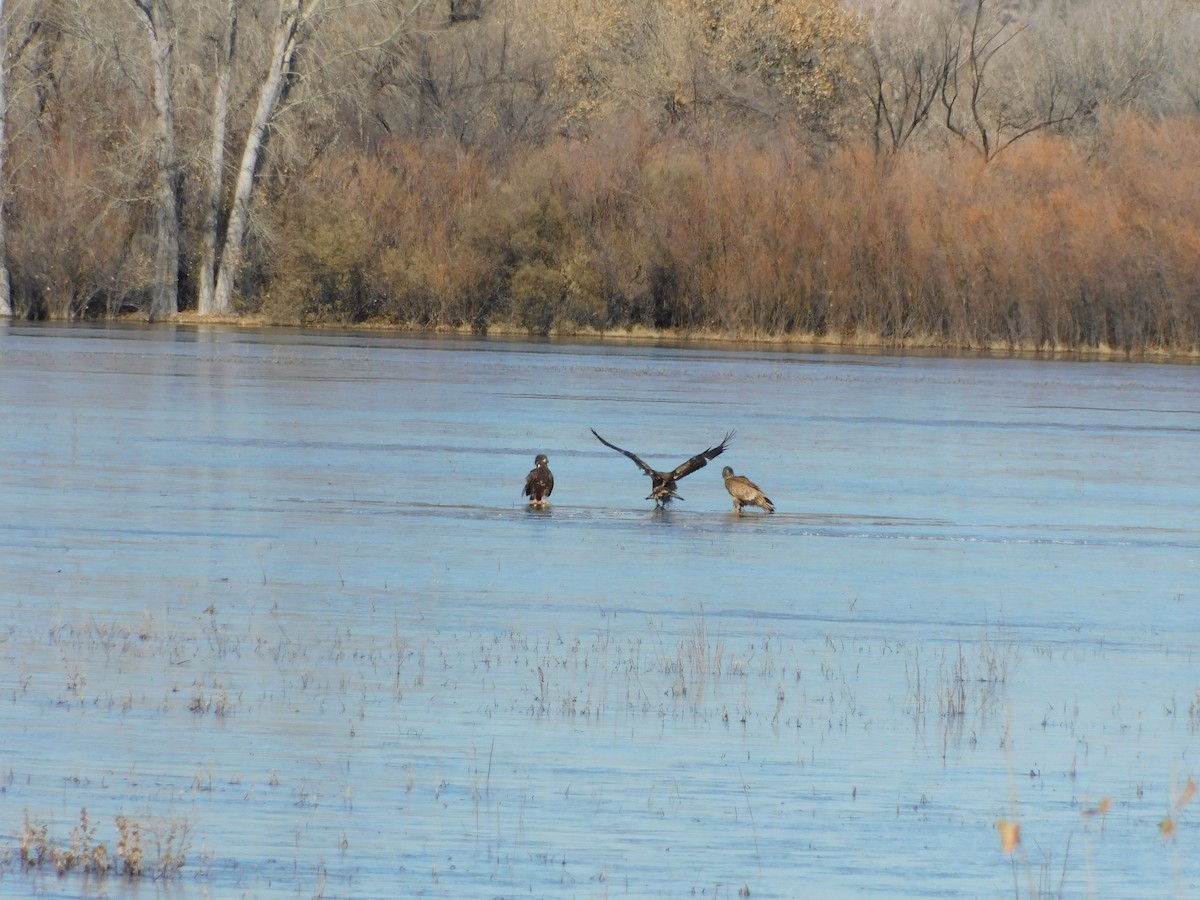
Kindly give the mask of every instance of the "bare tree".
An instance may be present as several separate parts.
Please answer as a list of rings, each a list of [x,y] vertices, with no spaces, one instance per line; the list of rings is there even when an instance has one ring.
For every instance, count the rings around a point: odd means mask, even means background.
[[[151,321],[178,313],[179,264],[182,200],[182,169],[176,148],[175,108],[172,90],[176,36],[173,15],[167,0],[130,0],[148,37],[153,67],[153,100],[155,119],[153,142],[155,167],[154,268],[149,314]]]
[[[5,210],[7,203],[7,191],[5,174],[7,153],[7,123],[8,115],[7,92],[7,68],[4,62],[7,56],[8,36],[8,20],[5,0],[0,0],[0,317],[11,317],[13,313],[8,263],[7,236],[7,218]]]
[[[1195,42],[1200,21],[1191,0],[1143,0],[1137,4],[1114,0],[1091,0],[1085,5],[1060,1],[1040,11],[1030,21],[1058,50],[1054,57],[1064,73],[1064,82],[1087,113],[1107,108],[1141,110],[1153,116],[1186,114],[1190,111],[1181,99],[1179,75],[1195,72],[1195,48],[1186,45]]]
[[[873,134],[876,150],[898,151],[928,121],[950,75],[952,59],[945,36],[949,24],[943,16],[930,15],[916,9],[889,4],[877,6],[872,12],[864,54],[865,71],[862,81],[866,88],[873,115]]]
[[[1172,50],[1171,80],[1175,88],[1184,100],[1184,105],[1191,114],[1200,114],[1200,68],[1194,64],[1200,53],[1200,11],[1193,5],[1176,23],[1176,29],[1171,36]]]
[[[14,12],[5,0],[0,0],[0,318],[13,317],[12,288],[9,264],[9,211],[8,168],[10,151],[9,138],[9,120],[10,70],[34,43],[33,35],[38,29],[40,23],[32,24],[23,40],[18,41],[18,46],[10,48],[10,25]],[[40,94],[42,87],[36,78],[33,86]],[[41,48],[38,44],[35,53],[41,52]],[[44,106],[44,101],[39,100],[39,107]]]
[[[1022,57],[1023,68],[1012,64],[1008,57],[1017,58],[1011,51],[1015,41],[1028,33],[1027,24],[1013,19],[1008,4],[987,0],[969,0],[963,3],[962,23],[948,29],[945,35],[948,72],[940,92],[945,126],[963,141],[975,147],[987,161],[1016,141],[1032,133],[1068,123],[1080,113],[1080,106],[1066,98],[1060,75],[1052,66],[1039,69],[1031,56]]]
[[[238,33],[238,16],[242,0],[226,0],[224,28],[213,57],[214,83],[212,114],[211,137],[206,163],[207,189],[201,238],[201,254],[198,293],[198,306],[201,312],[211,312],[215,306],[217,251],[218,234],[223,230],[222,212],[224,192],[225,145],[229,118],[230,87]]]
[[[299,84],[305,86],[301,95],[310,110],[316,109],[336,117],[338,99],[346,96],[362,73],[355,72],[355,62],[370,60],[367,67],[406,48],[402,39],[431,0],[343,3],[336,6],[323,0],[279,0],[278,15],[270,46],[268,65],[257,86],[257,100],[243,143],[224,229],[216,223],[212,264],[214,287],[211,297],[201,296],[200,314],[221,316],[231,310],[236,283],[244,260],[246,240],[250,230],[252,205],[268,142],[278,129],[282,113],[289,108],[288,97]],[[307,165],[337,138],[337,122],[316,122],[321,116],[311,116],[305,124],[313,127],[305,139],[309,141]],[[306,49],[306,77],[302,78],[297,64],[301,49]],[[337,34],[324,43],[316,38],[329,32]],[[219,151],[214,137],[213,152]],[[340,74],[346,82],[336,82]],[[323,136],[312,140],[319,131]]]
[[[351,101],[388,134],[445,135],[469,147],[487,146],[502,152],[520,141],[540,142],[561,122],[563,112],[552,89],[554,74],[554,49],[546,34],[518,16],[512,5],[491,4],[475,19],[452,19],[452,26],[429,14],[407,37],[405,52],[377,55],[371,61],[371,78]]]
[[[256,183],[256,177],[267,142],[272,119],[291,85],[297,53],[322,4],[322,0],[281,0],[278,24],[274,37],[272,54],[259,89],[257,105],[243,146],[229,218],[224,233],[214,241],[216,252],[214,257],[215,289],[207,307],[203,297],[199,310],[201,314],[225,314],[231,309],[235,282],[244,254],[244,241],[249,227],[250,207]]]

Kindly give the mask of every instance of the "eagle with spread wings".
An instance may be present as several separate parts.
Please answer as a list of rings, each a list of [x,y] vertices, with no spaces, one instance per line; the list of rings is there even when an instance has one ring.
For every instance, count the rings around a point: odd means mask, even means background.
[[[601,443],[631,459],[643,472],[651,478],[652,486],[651,494],[645,499],[655,499],[657,508],[664,508],[675,499],[685,499],[676,493],[677,481],[703,467],[710,461],[724,452],[735,435],[735,431],[730,431],[720,444],[709,448],[692,457],[669,472],[658,471],[652,468],[636,455],[611,443],[598,434],[595,429],[591,429],[593,434]]]

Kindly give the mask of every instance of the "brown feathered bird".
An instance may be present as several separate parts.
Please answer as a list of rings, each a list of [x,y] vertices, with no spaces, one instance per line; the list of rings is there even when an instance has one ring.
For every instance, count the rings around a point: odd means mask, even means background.
[[[774,506],[772,502],[755,483],[743,476],[735,475],[731,466],[725,466],[722,471],[725,486],[732,498],[734,511],[740,515],[745,506],[756,506],[762,508],[768,513],[774,513]]]
[[[657,507],[664,508],[675,499],[685,499],[676,493],[676,482],[703,467],[711,460],[723,453],[736,433],[731,430],[721,443],[705,450],[668,472],[657,471],[648,465],[636,455],[609,442],[592,429],[594,436],[604,444],[631,459],[652,480],[652,492],[646,499],[655,499]]]
[[[523,494],[530,498],[530,506],[545,506],[554,488],[554,477],[548,465],[548,457],[544,454],[538,454],[535,458],[535,464],[528,474],[525,483]]]

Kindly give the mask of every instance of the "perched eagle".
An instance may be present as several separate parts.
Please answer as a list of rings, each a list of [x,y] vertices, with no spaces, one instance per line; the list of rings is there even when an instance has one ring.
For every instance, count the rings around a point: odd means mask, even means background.
[[[684,499],[676,493],[676,485],[677,481],[703,467],[711,460],[723,453],[734,436],[735,432],[730,431],[719,445],[712,447],[696,455],[669,472],[661,472],[653,469],[636,455],[609,442],[592,429],[592,433],[602,443],[632,460],[652,480],[652,492],[646,499],[654,499],[658,508],[664,508],[674,499]]]
[[[768,513],[774,513],[774,506],[772,502],[755,483],[743,476],[735,475],[731,466],[725,466],[722,471],[722,475],[726,488],[733,500],[733,509],[740,515],[744,506],[756,506],[762,508]]]
[[[538,454],[535,458],[535,467],[528,473],[525,483],[523,494],[530,498],[530,504],[535,507],[546,506],[554,487],[554,477],[548,466],[548,457],[544,454]]]

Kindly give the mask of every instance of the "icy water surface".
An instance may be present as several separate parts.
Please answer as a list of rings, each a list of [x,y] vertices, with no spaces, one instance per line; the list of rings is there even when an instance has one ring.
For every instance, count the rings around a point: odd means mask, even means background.
[[[385,336],[8,325],[0,342],[0,895],[63,897],[839,897],[1196,897],[1200,875],[1200,801],[1187,801],[1200,731],[1200,370],[1193,366],[901,357],[403,338]],[[21,840],[44,827],[46,843],[68,848],[86,809],[93,846],[118,851],[117,816],[136,824],[151,880],[21,869]],[[664,469],[738,430],[727,454],[680,483],[682,503],[656,514],[645,475],[592,437],[589,427]],[[724,463],[758,481],[778,506],[776,515],[733,515],[719,473]],[[547,511],[525,508],[520,488],[537,452],[547,452],[558,485]],[[1020,825],[1020,842],[1006,855],[997,822]]]

